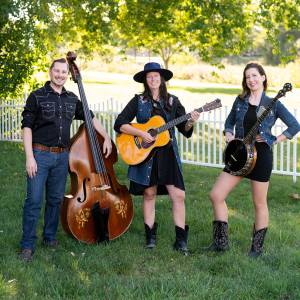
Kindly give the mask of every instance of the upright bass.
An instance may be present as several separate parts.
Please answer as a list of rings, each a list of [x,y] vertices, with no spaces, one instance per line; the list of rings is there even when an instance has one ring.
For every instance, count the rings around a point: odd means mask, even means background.
[[[62,202],[60,218],[63,229],[68,235],[77,239],[83,242],[92,244],[115,239],[124,233],[130,225],[133,217],[133,203],[127,187],[119,184],[115,176],[113,164],[118,160],[116,147],[112,140],[112,152],[106,159],[102,152],[104,139],[94,128],[83,86],[80,72],[75,63],[76,55],[71,50],[67,55],[67,59],[73,80],[78,84],[79,91],[83,107],[85,122],[79,127],[78,131],[71,140],[71,145],[69,159],[69,172],[71,180],[71,185],[69,194],[65,195]]]

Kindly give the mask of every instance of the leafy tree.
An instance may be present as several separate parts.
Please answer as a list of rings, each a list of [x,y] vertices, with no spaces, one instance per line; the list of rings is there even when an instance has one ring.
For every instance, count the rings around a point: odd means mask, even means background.
[[[82,0],[38,0],[34,1],[22,0],[2,0],[0,10],[0,99],[18,95],[23,91],[26,86],[31,89],[37,85],[33,75],[38,71],[45,71],[53,57],[58,57],[61,48],[64,55],[59,56],[65,56],[67,51],[71,49],[79,53],[85,53],[90,55],[95,50],[105,50],[102,46],[110,43],[109,35],[112,31],[110,18],[113,18],[116,13],[117,2],[113,0],[106,0],[102,1],[92,0],[88,1]]]
[[[250,0],[214,0],[210,1],[196,0],[185,1],[185,9],[188,15],[187,19],[190,20],[186,29],[189,33],[189,44],[191,50],[197,50],[201,59],[207,62],[213,62],[213,57],[223,57],[226,55],[231,55],[240,54],[242,50],[249,46],[250,42],[251,42],[248,37],[252,25],[252,8]]]
[[[168,67],[169,60],[173,54],[189,50],[198,52],[202,60],[212,62],[214,56],[221,57],[229,53],[239,53],[247,44],[246,34],[249,27],[249,13],[247,6],[249,1],[241,0],[229,0],[223,1],[215,0],[211,1],[197,0],[174,0],[166,1],[144,0],[139,1],[133,0],[125,0],[120,7],[120,11],[117,19],[116,24],[122,37],[127,40],[128,46],[139,49],[143,47],[152,49],[154,52],[159,54],[164,62],[165,67]]]
[[[168,67],[169,60],[174,53],[182,51],[185,45],[186,35],[182,27],[182,23],[184,23],[184,15],[179,9],[182,1],[180,0],[159,1],[153,0],[142,0],[138,1],[134,0],[125,0],[120,6],[118,15],[115,23],[121,36],[127,41],[127,46],[138,49],[144,48],[152,50],[155,53],[159,54],[163,60],[166,68]]]
[[[271,50],[273,55],[280,55],[281,62],[285,63],[296,58],[297,54],[297,48],[294,42],[297,35],[292,33],[300,30],[300,0],[288,0],[284,1],[278,0],[261,0],[259,3],[259,8],[256,14],[256,22],[267,30],[267,34],[266,45],[272,45]],[[290,42],[287,48],[281,46],[286,42]]]
[[[71,49],[77,53],[86,57],[92,57],[95,53],[104,54],[108,52],[111,47],[117,45],[119,35],[126,40],[128,46],[138,49],[146,48],[160,55],[167,68],[170,59],[174,53],[192,51],[196,51],[202,60],[212,63],[216,57],[238,54],[251,44],[250,28],[254,26],[265,28],[267,35],[266,42],[273,45],[272,55],[281,54],[281,61],[285,62],[296,57],[295,36],[292,32],[299,31],[300,17],[300,0],[209,0],[125,0],[121,1],[115,0],[2,0],[0,8],[0,99],[9,96],[18,95],[26,86],[31,89],[35,86],[34,73],[48,67],[50,59]],[[283,57],[279,39],[280,25],[285,35],[289,49],[284,49],[286,56]]]
[[[42,1],[6,0],[2,0],[0,12],[0,98],[10,95],[12,96],[16,95],[23,90],[25,83],[34,85],[34,81],[30,79],[35,70],[43,70],[46,58],[45,54],[49,51],[53,50],[52,43],[49,43],[49,36],[54,29],[48,26],[53,17],[53,13],[48,8],[47,1]],[[55,34],[52,38],[56,39]]]

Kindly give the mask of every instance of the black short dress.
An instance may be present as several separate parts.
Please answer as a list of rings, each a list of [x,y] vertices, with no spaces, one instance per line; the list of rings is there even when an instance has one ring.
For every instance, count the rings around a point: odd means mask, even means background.
[[[129,192],[134,195],[143,195],[143,191],[148,188],[157,185],[157,195],[165,195],[169,194],[165,186],[166,185],[173,185],[181,190],[185,190],[184,182],[183,177],[180,171],[174,151],[172,146],[159,148],[154,155],[149,185],[143,185],[130,180]],[[166,116],[160,105],[154,100],[152,100],[153,106],[151,116],[158,115],[164,118],[165,122],[167,122]]]
[[[245,178],[246,178],[260,182],[269,182],[272,171],[273,163],[273,152],[271,147],[267,143],[263,142],[255,142],[255,146],[257,154],[257,158],[256,163],[253,169]],[[244,135],[246,136],[256,122],[257,120],[256,110],[257,106],[249,104],[248,109],[244,117]],[[225,167],[222,171],[230,173]]]

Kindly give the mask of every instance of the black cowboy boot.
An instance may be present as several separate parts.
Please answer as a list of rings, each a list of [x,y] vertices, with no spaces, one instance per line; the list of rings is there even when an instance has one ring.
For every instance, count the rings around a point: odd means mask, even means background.
[[[146,243],[145,247],[151,250],[152,250],[155,245],[156,239],[156,235],[158,224],[159,223],[155,222],[151,230],[147,224],[143,224],[145,225],[146,237]]]
[[[174,247],[175,250],[179,250],[183,252],[184,255],[188,255],[189,254],[189,250],[187,246],[187,239],[188,235],[189,227],[188,225],[185,225],[185,229],[181,228],[182,227],[175,226],[176,238],[176,240],[173,247]]]
[[[250,251],[248,254],[249,257],[256,257],[262,254],[263,252],[263,248],[265,236],[268,228],[266,227],[259,230],[255,232],[255,225],[254,223],[253,233],[252,246]]]
[[[206,250],[219,251],[224,251],[229,249],[228,240],[228,223],[223,221],[213,221],[213,244],[210,246],[202,249]]]

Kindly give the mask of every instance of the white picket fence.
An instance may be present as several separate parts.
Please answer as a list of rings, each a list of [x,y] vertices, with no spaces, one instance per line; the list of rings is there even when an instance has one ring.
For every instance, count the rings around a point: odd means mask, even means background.
[[[224,126],[224,122],[229,112],[229,107],[225,107],[213,111],[202,113],[200,118],[194,127],[194,135],[188,140],[176,130],[176,135],[179,146],[179,152],[183,163],[214,167],[223,168],[222,153],[224,148],[225,140],[222,131]],[[21,125],[22,113],[27,96],[25,95],[17,99],[6,101],[2,101],[0,105],[0,141],[14,141],[18,142],[22,141]],[[300,135],[298,134],[292,140],[288,140],[275,146],[273,150],[274,154],[273,173],[287,175],[291,175],[295,183],[300,173],[300,158],[297,154],[297,141]],[[116,133],[113,129],[113,125],[118,114],[123,108],[121,104],[111,99],[90,107],[96,116],[101,122],[106,130],[110,135],[114,142],[116,142]],[[278,135],[287,127],[280,119],[273,128],[273,134]],[[81,122],[74,119],[71,129],[71,137],[75,134]],[[297,108],[293,113],[297,119]]]

